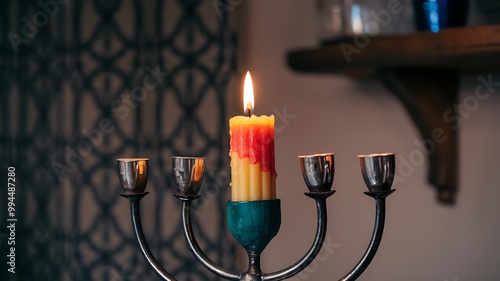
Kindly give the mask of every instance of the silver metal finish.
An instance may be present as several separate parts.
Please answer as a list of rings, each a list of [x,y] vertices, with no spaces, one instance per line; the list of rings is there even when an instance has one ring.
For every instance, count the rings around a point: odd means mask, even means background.
[[[145,189],[147,184],[148,174],[148,158],[117,158],[117,163],[119,178],[122,187],[124,192],[133,194],[134,193],[143,193]]]
[[[130,201],[132,224],[140,249],[145,259],[154,271],[162,280],[169,281],[176,281],[176,279],[166,271],[154,257],[145,239],[140,216],[140,208],[139,203],[141,198],[148,194],[145,190],[148,178],[148,158],[119,158],[117,161],[118,173],[120,182],[124,192],[119,194]]]
[[[120,195],[126,198],[130,201],[131,216],[132,220],[132,224],[136,237],[138,243],[143,256],[153,270],[161,280],[168,281],[177,281],[168,271],[164,269],[154,256],[149,247],[144,234],[141,221],[140,211],[140,207],[139,203],[141,198],[148,194],[146,191],[146,193],[134,194],[121,193]]]
[[[326,237],[327,225],[328,218],[327,217],[327,210],[326,199],[335,193],[334,189],[333,191],[323,192],[315,192],[305,193],[305,195],[315,200],[317,209],[317,225],[315,238],[307,253],[302,258],[292,265],[282,270],[272,273],[262,274],[262,281],[271,281],[288,279],[299,273],[312,263],[313,261],[319,253]]]
[[[189,248],[198,261],[205,267],[209,270],[221,277],[228,280],[242,280],[244,274],[234,272],[223,268],[219,266],[206,255],[200,247],[194,235],[191,220],[191,205],[192,201],[200,197],[197,196],[175,196],[182,201],[182,211],[181,215],[184,234]]]
[[[260,253],[248,252],[249,260],[249,266],[247,272],[236,272],[220,267],[205,254],[197,243],[192,227],[191,218],[191,202],[200,197],[198,193],[203,179],[204,167],[204,158],[173,157],[174,181],[180,193],[174,195],[182,202],[182,210],[181,214],[184,234],[189,248],[202,265],[220,277],[229,280],[252,281],[276,281],[290,278],[303,270],[312,262],[319,252],[326,236],[327,222],[327,210],[326,199],[335,192],[332,188],[334,173],[334,167],[333,154],[317,154],[307,156],[300,156],[300,162],[305,181],[311,191],[304,194],[316,201],[317,211],[317,226],[316,233],[313,243],[307,253],[298,261],[285,269],[270,273],[263,273],[260,267]],[[394,154],[374,154],[359,156],[364,179],[370,191],[364,193],[376,200],[376,218],[372,237],[365,253],[361,259],[352,270],[339,281],[354,281],[364,272],[373,259],[381,242],[385,221],[385,198],[395,191],[390,189],[394,175]],[[153,255],[144,236],[140,216],[139,201],[148,193],[144,191],[147,181],[147,158],[128,158],[117,160],[120,180],[125,192],[119,194],[130,201],[132,222],[137,241],[145,259],[162,281],[177,281],[174,277],[160,265]]]
[[[390,191],[393,182],[395,171],[395,153],[384,153],[381,154],[358,155],[360,161],[361,171],[366,185],[371,192],[376,191]]]
[[[306,184],[310,191],[311,192],[323,192],[331,190],[334,179],[335,168],[334,165],[334,153],[325,153],[323,154],[318,154],[299,156],[301,170]]]
[[[391,190],[385,191],[364,192],[369,196],[375,199],[376,203],[376,215],[374,227],[371,239],[369,244],[364,254],[357,264],[355,265],[353,269],[342,278],[338,281],[353,281],[358,279],[361,275],[367,268],[373,259],[380,245],[382,238],[385,224],[386,202],[386,197],[393,193],[395,190]]]
[[[174,180],[175,185],[179,194],[186,196],[197,195],[201,187],[203,181],[204,169],[204,165],[205,159],[198,157],[172,157],[172,168]]]

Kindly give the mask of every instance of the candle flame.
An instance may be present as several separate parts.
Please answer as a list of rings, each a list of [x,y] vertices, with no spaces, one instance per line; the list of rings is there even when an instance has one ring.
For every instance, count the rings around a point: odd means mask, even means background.
[[[244,83],[244,104],[243,102],[244,108],[244,112],[250,117],[254,110],[254,98],[253,87],[251,78],[250,73],[251,72],[247,71]]]

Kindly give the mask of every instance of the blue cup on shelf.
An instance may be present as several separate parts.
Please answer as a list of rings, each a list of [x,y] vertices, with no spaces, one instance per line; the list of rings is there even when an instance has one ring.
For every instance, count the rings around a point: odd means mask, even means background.
[[[423,31],[438,32],[444,28],[464,26],[466,22],[466,18],[468,9],[468,0],[413,0],[414,6],[417,29]]]

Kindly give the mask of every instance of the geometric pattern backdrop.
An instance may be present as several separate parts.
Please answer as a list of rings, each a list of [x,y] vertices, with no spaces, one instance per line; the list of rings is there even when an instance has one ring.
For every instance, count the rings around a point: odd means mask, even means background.
[[[225,218],[225,207],[229,192],[228,137],[226,106],[228,84],[235,69],[236,37],[229,23],[230,13],[220,14],[215,4],[224,5],[223,1],[112,0],[102,1],[65,0],[19,1],[2,1],[0,12],[0,146],[1,182],[6,183],[7,167],[15,166],[17,179],[16,200],[16,275],[6,274],[6,190],[2,187],[0,210],[1,230],[1,280],[94,280],[158,280],[143,258],[132,231],[128,201],[117,195],[121,190],[117,176],[115,159],[119,157],[150,157],[149,194],[141,202],[142,219],[146,237],[155,256],[178,280],[220,280],[197,263],[187,248],[180,226],[180,204],[172,195],[171,156],[203,156],[207,158],[203,195],[193,212],[194,226],[200,245],[210,258],[227,268],[234,268],[236,263],[234,239],[228,234]]]

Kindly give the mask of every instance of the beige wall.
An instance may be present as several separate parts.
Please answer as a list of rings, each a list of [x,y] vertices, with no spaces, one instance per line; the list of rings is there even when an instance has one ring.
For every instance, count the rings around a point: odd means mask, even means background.
[[[280,232],[263,254],[263,270],[267,272],[280,269],[293,263],[305,253],[312,241],[315,225],[315,210],[313,202],[302,194],[306,189],[300,174],[297,155],[309,153],[336,152],[336,177],[334,187],[338,191],[329,201],[329,226],[326,244],[329,251],[321,251],[321,259],[292,280],[337,280],[350,270],[362,255],[370,238],[374,216],[374,202],[362,193],[365,189],[359,170],[357,154],[390,151],[408,159],[409,154],[419,147],[413,142],[420,139],[416,128],[399,102],[376,81],[362,82],[339,76],[294,73],[286,64],[285,55],[287,51],[300,47],[316,45],[313,14],[313,1],[271,1],[256,0],[244,2],[234,8],[243,14],[243,31],[240,42],[239,74],[242,78],[246,68],[252,72],[256,94],[256,114],[271,114],[275,110],[295,115],[286,125],[277,117],[276,126],[285,128],[276,134],[276,158],[278,175],[278,195],[282,200],[283,223]],[[380,250],[369,268],[359,280],[453,281],[458,280],[498,280],[500,276],[498,261],[500,257],[500,243],[496,240],[500,235],[500,203],[500,189],[497,181],[500,133],[498,122],[500,118],[500,96],[494,93],[489,99],[480,103],[479,108],[463,121],[460,133],[460,190],[456,206],[450,207],[436,203],[434,190],[426,181],[427,164],[417,166],[414,173],[396,186],[397,192],[389,198],[385,233]],[[464,77],[460,100],[472,94],[477,82],[476,77]],[[239,112],[239,100],[233,104],[238,108],[233,112]]]

